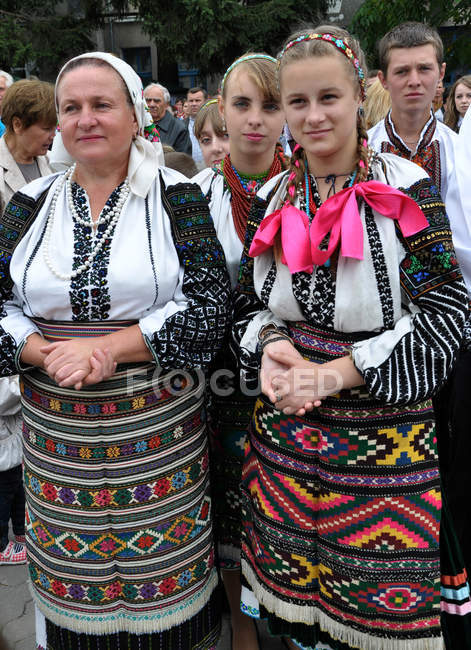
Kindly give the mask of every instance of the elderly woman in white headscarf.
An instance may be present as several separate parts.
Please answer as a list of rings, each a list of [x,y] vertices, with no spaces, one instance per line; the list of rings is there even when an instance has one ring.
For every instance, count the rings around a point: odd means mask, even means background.
[[[215,647],[220,632],[211,525],[206,431],[202,408],[204,372],[223,340],[229,308],[230,285],[222,252],[200,189],[178,173],[158,166],[156,148],[142,136],[146,113],[140,80],[129,66],[115,57],[95,51],[70,60],[60,71],[55,88],[62,142],[75,163],[68,171],[36,180],[14,195],[0,224],[0,276],[3,305],[0,321],[0,375],[21,372],[27,506],[27,544],[32,588],[37,611],[39,644],[55,650],[118,648],[168,648],[186,650]]]
[[[164,153],[158,130],[154,123],[150,112],[144,99],[138,106],[139,118],[141,125],[141,133],[142,137],[152,143],[156,153],[156,159],[159,165],[164,165]],[[75,162],[72,156],[64,145],[60,128],[58,128],[48,157],[50,165],[53,171],[65,171]],[[124,73],[126,64],[118,58],[114,63],[115,67]],[[139,90],[136,84],[136,90],[139,94]],[[137,102],[135,106],[137,110]],[[110,60],[108,56],[107,60]]]

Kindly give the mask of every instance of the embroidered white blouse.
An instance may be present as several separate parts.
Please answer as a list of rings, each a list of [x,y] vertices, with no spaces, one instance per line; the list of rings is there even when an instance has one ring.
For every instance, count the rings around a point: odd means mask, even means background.
[[[231,281],[232,289],[236,285],[238,274],[240,260],[243,248],[243,245],[238,236],[233,222],[231,203],[231,194],[225,185],[223,175],[216,172],[210,168],[206,168],[192,178],[192,181],[199,184],[205,196],[209,196],[209,202],[210,212],[213,219],[217,235],[225,253],[227,268]]]
[[[417,147],[418,154],[424,149],[429,149],[429,160],[427,172],[434,181],[443,199],[447,204],[447,194],[451,183],[454,166],[454,146],[457,136],[455,132],[440,121],[431,113],[430,119],[422,129]],[[408,159],[412,158],[415,153],[410,150],[397,133],[389,113],[386,117],[368,131],[368,144],[379,153],[388,151],[387,144],[398,150],[400,155]],[[435,147],[439,156],[433,156]]]
[[[455,146],[455,167],[447,197],[447,210],[449,214],[452,227],[454,245],[457,253],[465,280],[468,288],[468,292],[471,298],[471,164],[471,110],[468,109],[463,120],[458,136],[454,142]]]
[[[59,279],[46,265],[44,235],[54,191],[60,180],[61,173],[38,179],[24,188],[20,199],[32,203],[50,186],[43,205],[28,231],[13,251],[9,269],[13,283],[12,296],[4,305],[0,334],[12,337],[16,348],[20,347],[28,335],[38,330],[31,317],[54,321],[137,321],[144,337],[154,356],[164,366],[199,365],[207,362],[222,340],[226,324],[230,290],[222,252],[217,241],[204,199],[198,187],[176,171],[161,167],[161,177],[166,188],[177,188],[176,208],[182,216],[182,230],[176,235],[176,225],[164,210],[159,181],[153,184],[146,199],[131,193],[123,208],[109,242],[96,257],[91,269],[70,280]],[[57,213],[61,218],[55,218],[48,252],[54,268],[62,274],[69,274],[86,259],[92,248],[91,230],[75,221],[68,207],[64,186],[57,200]],[[79,210],[90,206],[85,190],[73,184],[74,203]],[[192,267],[192,255],[197,255],[200,241],[198,227],[206,239],[207,264],[196,261]],[[183,228],[190,228],[189,242],[185,240]],[[192,223],[195,205],[200,219]],[[182,339],[178,344],[176,331]]]
[[[467,313],[466,292],[453,249],[448,222],[441,200],[428,175],[418,166],[393,154],[383,154],[373,162],[373,179],[403,190],[418,203],[428,218],[431,227],[408,239],[401,235],[394,220],[361,206],[360,213],[363,227],[364,259],[358,260],[339,256],[335,277],[324,267],[314,267],[313,274],[299,273],[292,274],[271,249],[251,260],[247,253],[254,233],[249,234],[243,259],[246,269],[236,293],[234,339],[240,342],[241,368],[249,380],[258,367],[257,348],[259,331],[269,322],[285,328],[290,321],[304,321],[343,333],[362,333],[362,338],[352,348],[354,363],[364,377],[371,394],[388,402],[414,402],[429,396],[446,377],[460,343],[464,321]],[[254,224],[280,207],[285,196],[288,177],[286,172],[267,183],[258,193],[256,205],[249,218]],[[404,366],[407,370],[407,378],[402,377]]]

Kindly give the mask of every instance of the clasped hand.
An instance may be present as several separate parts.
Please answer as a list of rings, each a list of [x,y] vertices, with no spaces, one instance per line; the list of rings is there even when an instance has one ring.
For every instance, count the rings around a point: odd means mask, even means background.
[[[289,341],[278,341],[265,346],[261,367],[261,390],[277,408],[287,415],[293,414],[300,416],[320,406],[324,398],[336,392],[341,386],[341,379],[335,371],[314,363],[305,360]]]
[[[83,386],[95,384],[108,378],[114,373],[117,365],[108,349],[102,350],[93,344],[93,339],[82,340],[78,339],[70,339],[70,340],[51,343],[40,348],[40,352],[46,355],[43,364],[48,375],[61,387],[67,387],[74,386],[75,390],[80,390]]]

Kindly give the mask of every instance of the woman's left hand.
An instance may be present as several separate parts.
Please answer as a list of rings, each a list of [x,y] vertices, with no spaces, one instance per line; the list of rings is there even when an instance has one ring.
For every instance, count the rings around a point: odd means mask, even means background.
[[[96,348],[90,360],[92,370],[88,376],[84,379],[83,384],[84,386],[98,383],[107,379],[113,375],[117,366],[117,362],[114,360],[110,350],[108,349],[103,350]]]
[[[268,355],[278,362],[288,366],[288,370],[276,376],[272,382],[273,390],[279,398],[276,402],[276,408],[283,411],[287,415],[303,416],[307,412],[320,405],[325,397],[338,391],[341,385],[341,379],[335,370],[301,359],[290,357],[283,352],[267,349]]]

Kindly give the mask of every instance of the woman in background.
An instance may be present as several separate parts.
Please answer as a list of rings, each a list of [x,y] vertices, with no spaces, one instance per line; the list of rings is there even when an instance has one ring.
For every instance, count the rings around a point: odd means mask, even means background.
[[[462,121],[471,103],[471,75],[466,75],[458,79],[453,85],[450,91],[447,102],[444,121],[446,125],[456,132],[459,132]]]
[[[36,178],[52,173],[47,156],[48,150],[54,139],[57,118],[54,100],[54,87],[46,82],[31,80],[20,80],[9,87],[4,96],[2,104],[2,119],[6,128],[5,134],[0,140],[0,215],[4,210],[13,193]]]
[[[51,173],[47,153],[55,135],[56,117],[53,85],[41,81],[21,80],[9,86],[2,101],[2,118],[6,128],[4,136],[0,138],[0,216],[14,193],[33,180]],[[0,511],[0,565],[26,563],[25,530],[25,499],[22,475],[22,462],[20,400],[17,376],[0,379]],[[15,541],[8,541],[8,523],[11,518]]]
[[[369,129],[380,121],[384,119],[388,113],[391,107],[391,100],[389,92],[382,85],[377,77],[374,82],[369,85],[366,91],[366,97],[363,103],[364,117],[366,128]]]
[[[225,155],[229,153],[229,136],[225,128],[218,106],[218,99],[211,99],[200,108],[195,119],[194,129],[195,137],[198,139],[205,163],[207,167],[211,168],[222,163]]]

